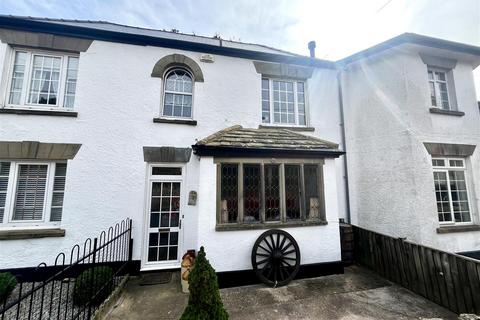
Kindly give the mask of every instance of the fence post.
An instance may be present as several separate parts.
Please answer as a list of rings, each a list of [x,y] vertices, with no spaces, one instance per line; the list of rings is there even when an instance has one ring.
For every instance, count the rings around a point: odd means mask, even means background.
[[[133,254],[133,239],[131,234],[132,230],[132,220],[130,220],[129,223],[129,233],[128,231],[129,237],[129,242],[128,255],[128,259],[129,263],[131,263]]]
[[[89,267],[91,280],[90,291],[90,300],[88,310],[88,315],[87,319],[91,319],[92,308],[93,300],[93,296],[94,295],[98,294],[94,291],[96,291],[95,284],[95,277],[94,266],[95,268],[97,249],[98,239],[96,236],[94,239],[93,248],[93,252],[92,265],[93,266]],[[93,293],[93,295],[92,296],[92,291]]]

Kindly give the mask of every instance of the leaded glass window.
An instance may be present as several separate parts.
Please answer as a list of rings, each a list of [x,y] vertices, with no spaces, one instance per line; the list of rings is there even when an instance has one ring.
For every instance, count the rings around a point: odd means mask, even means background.
[[[243,167],[243,189],[244,193],[243,198],[244,222],[256,222],[260,220],[261,196],[261,189],[260,165],[252,164],[244,164]]]
[[[280,220],[280,186],[279,165],[265,165],[264,168],[265,194],[265,221],[276,221]]]
[[[287,160],[276,163],[271,163],[260,160],[245,159],[245,162],[241,161],[237,163],[219,163],[219,181],[218,192],[220,192],[218,208],[219,208],[219,223],[223,224],[230,223],[240,223],[245,224],[254,223],[291,222],[309,220],[320,220],[324,219],[323,189],[320,185],[323,183],[322,164],[314,161],[306,163],[297,160],[291,163]]]
[[[169,117],[192,118],[193,85],[193,79],[189,72],[183,69],[173,69],[168,72],[165,77],[164,93],[163,116]]]
[[[224,223],[228,223],[237,222],[238,216],[238,164],[222,164],[221,167],[221,218]]]
[[[296,165],[285,165],[285,187],[286,209],[286,215],[287,219],[300,219],[300,199],[301,195],[300,180],[300,166]]]

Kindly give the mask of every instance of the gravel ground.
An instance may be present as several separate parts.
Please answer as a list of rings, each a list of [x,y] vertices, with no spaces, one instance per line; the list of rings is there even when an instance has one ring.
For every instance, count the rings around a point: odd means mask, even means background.
[[[10,308],[5,314],[3,319],[8,320],[13,319],[74,319],[83,319],[87,318],[86,309],[75,307],[71,301],[74,285],[74,279],[70,280],[54,281],[48,284],[42,289],[38,289],[32,296],[28,297],[18,304]],[[19,297],[20,289],[19,283],[8,299],[5,305],[7,305]],[[21,290],[23,295],[31,289],[34,284],[36,287],[40,285],[40,281],[35,283],[23,283]],[[123,277],[117,277],[114,281],[115,284],[119,284]],[[92,316],[95,310],[92,306]],[[29,318],[29,311],[32,310],[31,314]],[[0,320],[2,316],[0,313]]]

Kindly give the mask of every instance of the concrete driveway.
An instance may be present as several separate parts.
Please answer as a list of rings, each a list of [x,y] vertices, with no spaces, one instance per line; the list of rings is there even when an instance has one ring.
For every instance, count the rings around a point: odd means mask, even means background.
[[[328,276],[318,278],[295,280],[287,286],[274,289],[259,285],[222,289],[221,294],[224,304],[232,319],[386,319],[457,319],[456,315],[441,307],[358,266],[353,266],[345,269],[345,274]],[[175,274],[170,283],[161,285],[139,286],[138,279],[131,279],[120,296],[117,302],[108,313],[105,319],[119,320],[128,319],[139,319],[143,320],[156,319],[178,319],[186,305],[188,296],[181,293],[179,282],[179,275]]]

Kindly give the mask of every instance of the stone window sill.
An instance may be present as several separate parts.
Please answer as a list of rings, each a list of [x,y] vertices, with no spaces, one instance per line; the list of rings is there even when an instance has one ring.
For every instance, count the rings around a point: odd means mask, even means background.
[[[282,223],[248,223],[238,224],[234,223],[228,224],[217,224],[215,230],[218,231],[228,231],[251,230],[266,229],[281,228],[298,227],[319,226],[326,225],[329,223],[326,221],[315,220],[317,221],[293,221]]]
[[[433,108],[433,107],[429,109],[431,114],[432,113],[445,115],[458,116],[464,116],[465,114],[464,112],[460,111],[450,110],[446,110],[438,108]]]
[[[186,119],[176,119],[158,118],[153,118],[153,122],[155,123],[159,123],[178,124],[197,126],[197,122],[196,120]]]
[[[57,228],[42,228],[40,229],[20,229],[16,230],[14,229],[4,230],[0,230],[0,240],[9,240],[30,239],[38,238],[53,237],[65,237],[65,229]]]
[[[78,117],[78,112],[70,111],[45,110],[30,109],[14,108],[0,108],[0,113],[8,114],[27,115],[34,115],[51,116],[72,117]]]
[[[311,132],[315,131],[315,129],[314,127],[310,127],[292,126],[285,126],[267,125],[259,125],[259,129],[265,128],[267,129],[271,128],[272,129],[286,129],[294,131],[298,131]]]
[[[463,232],[476,231],[480,231],[480,225],[460,225],[456,226],[442,226],[437,228],[436,231],[439,234],[452,233]]]

